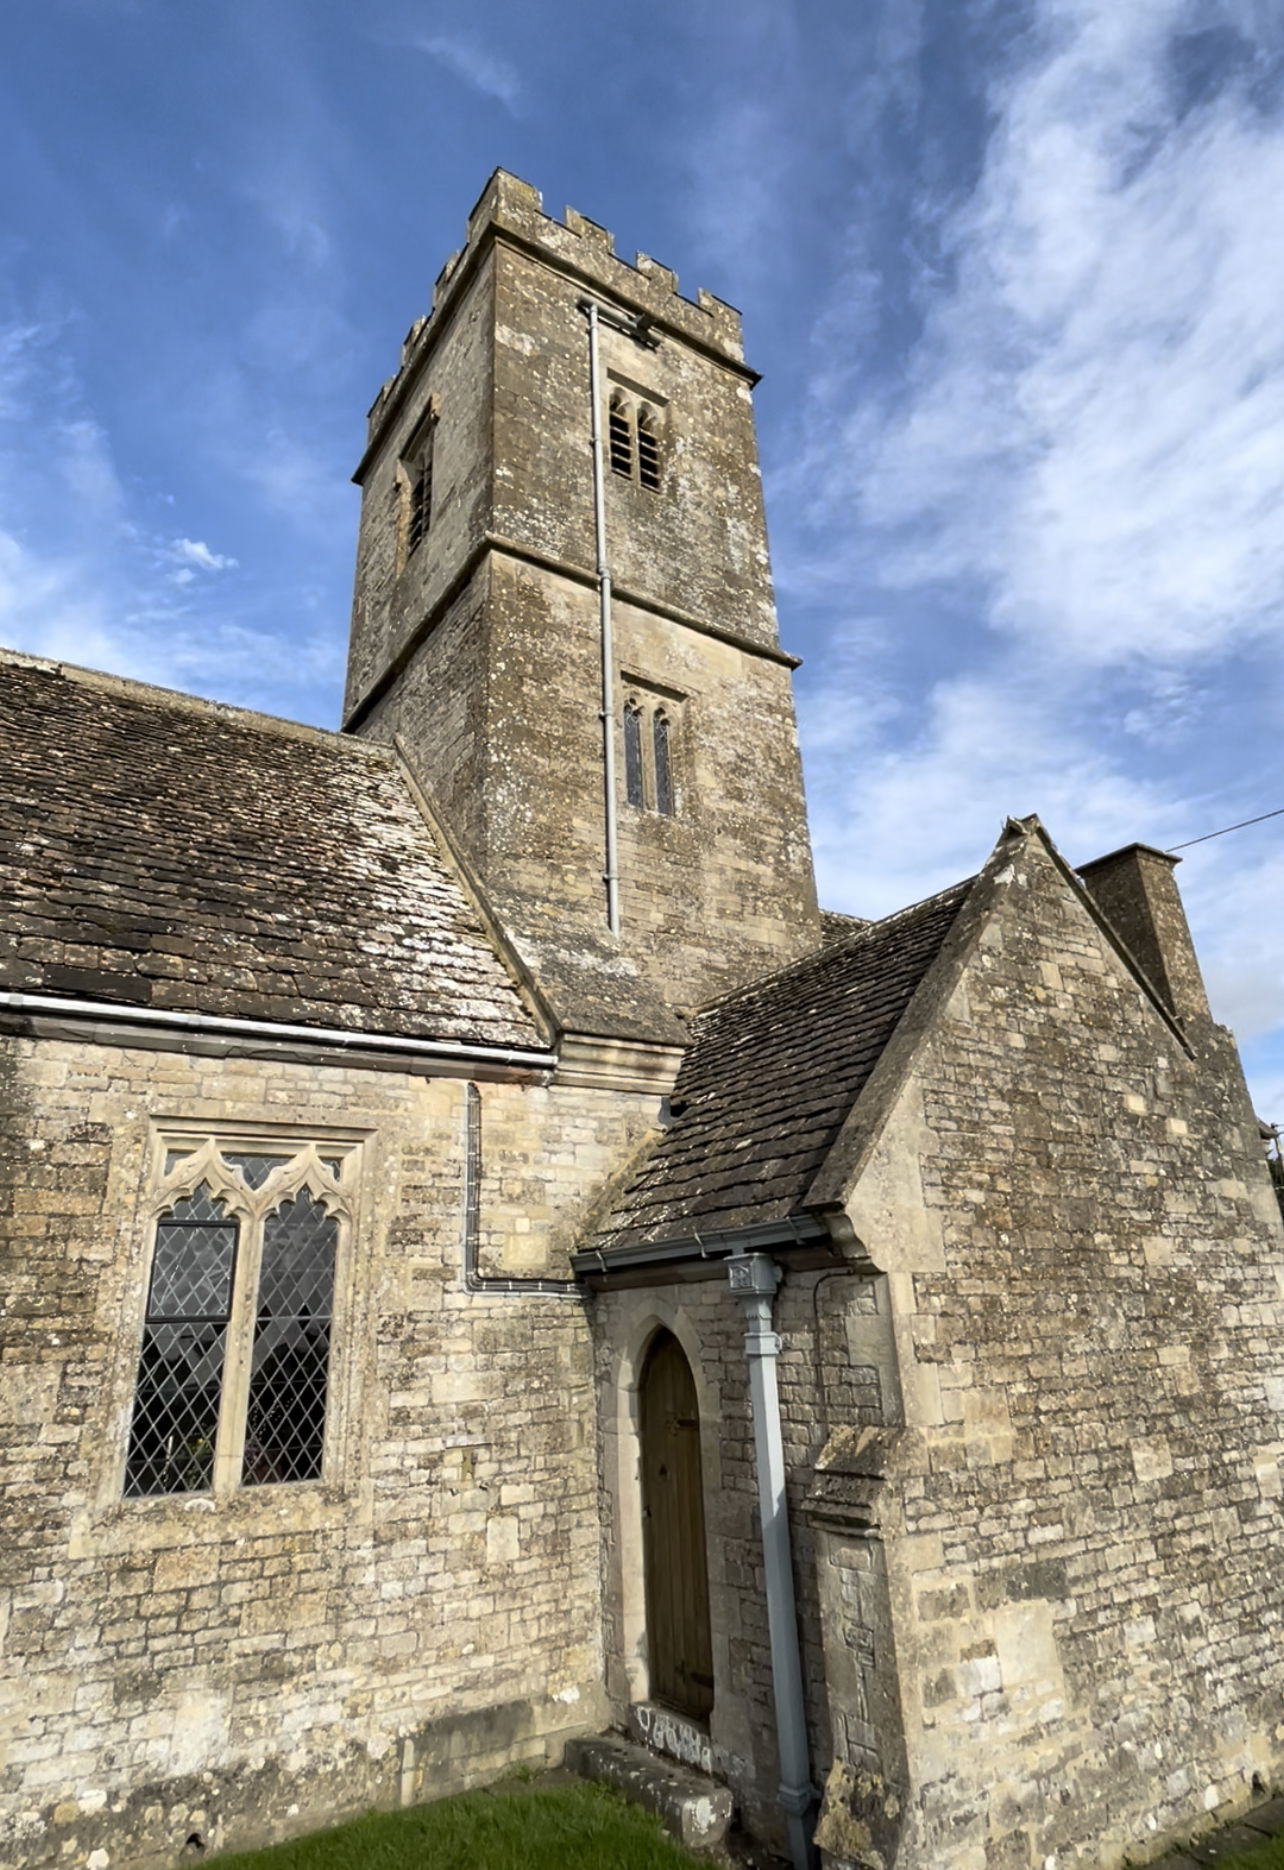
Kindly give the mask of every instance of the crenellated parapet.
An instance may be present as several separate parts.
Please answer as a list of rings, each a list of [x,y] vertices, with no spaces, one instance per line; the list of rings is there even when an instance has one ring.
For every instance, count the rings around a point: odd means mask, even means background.
[[[641,251],[631,264],[616,254],[612,232],[569,206],[560,222],[544,212],[541,193],[517,176],[497,168],[468,218],[466,245],[450,255],[434,282],[431,311],[415,320],[403,342],[400,369],[382,387],[370,411],[368,441],[373,444],[401,386],[432,349],[471,273],[491,244],[499,240],[528,253],[627,312],[644,314],[659,330],[667,330],[756,381],[745,365],[740,311],[701,287],[693,300],[679,293],[677,273]]]

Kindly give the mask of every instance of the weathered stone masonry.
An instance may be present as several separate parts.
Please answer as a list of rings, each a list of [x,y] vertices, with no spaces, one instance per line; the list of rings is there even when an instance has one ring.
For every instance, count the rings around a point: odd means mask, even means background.
[[[701,1762],[730,1785],[751,1829],[806,1860],[812,1823],[829,1870],[1112,1870],[1237,1809],[1283,1774],[1284,1231],[1231,1038],[1212,1023],[1167,857],[1135,845],[1071,872],[1035,819],[1009,824],[981,874],[875,923],[817,913],[786,655],[778,645],[739,315],[643,255],[626,265],[606,231],[498,171],[369,417],[345,734],[331,734],[0,651],[0,1435],[0,1855],[17,1866],[123,1870],[459,1789],[612,1722]],[[302,1482],[266,1459],[290,1398],[253,1412],[254,1357],[325,1342],[329,1268],[266,1302],[267,1214],[294,1175],[336,1260],[328,1394]],[[585,294],[600,306],[604,392],[648,413],[649,472],[606,473],[622,918],[609,933]],[[222,1299],[158,1310],[148,1298],[159,1222],[207,1171],[247,1217]],[[157,1493],[125,1460],[143,1351],[196,1326],[154,1381]],[[625,704],[647,711],[649,776],[628,784]],[[179,1246],[184,1298],[208,1278],[199,1232]],[[776,1494],[787,1491],[795,1615]]]
[[[752,1434],[746,1386],[743,1319],[722,1273],[701,1282],[599,1294],[592,1309],[602,1427],[602,1516],[607,1682],[614,1718],[625,1725],[630,1707],[649,1698],[637,1489],[637,1375],[646,1346],[657,1326],[675,1332],[697,1376],[703,1445],[716,1697],[708,1731],[716,1765],[756,1833],[780,1838],[775,1792],[779,1780]],[[814,1758],[829,1758],[829,1707],[822,1693],[824,1663],[812,1539],[802,1513],[808,1477],[827,1440],[829,1426],[882,1420],[878,1370],[852,1361],[848,1338],[856,1318],[867,1322],[877,1301],[867,1276],[836,1270],[797,1275],[780,1291],[776,1322],[783,1340],[780,1385],[795,1531],[797,1583],[807,1679],[816,1687],[809,1708]]]
[[[822,1595],[833,1594],[826,1639],[841,1651],[843,1624],[867,1634],[862,1695],[900,1712],[873,1748],[849,1745],[848,1772],[884,1773],[900,1799],[901,1861],[971,1864],[1102,1863],[1198,1824],[1200,1812],[1241,1804],[1279,1772],[1284,1667],[1276,1640],[1284,1582],[1279,1534],[1281,1361],[1280,1231],[1237,1061],[1203,1009],[1186,1006],[1188,1045],[1129,973],[1118,952],[1035,839],[1022,847],[924,1046],[847,1212],[889,1283],[900,1363],[906,1428],[832,1453],[874,1542],[822,1536]],[[821,1835],[839,1857],[853,1834],[836,1820]],[[910,1192],[918,1212],[887,1197],[890,1186]],[[867,1784],[861,1817],[883,1815]],[[904,1164],[918,1162],[919,1188],[908,1191]],[[832,1681],[852,1670],[831,1654]]]
[[[34,1103],[42,1116],[20,1140],[25,1161],[6,1183],[11,1259],[3,1385],[5,1582],[13,1592],[4,1643],[3,1781],[11,1814],[4,1853],[11,1863],[109,1851],[170,1856],[195,1832],[211,1847],[252,1840],[367,1804],[419,1798],[493,1774],[601,1721],[596,1482],[589,1340],[580,1302],[462,1289],[464,1082],[11,1039],[3,1051],[20,1120]],[[151,1240],[139,1207],[153,1119],[177,1114],[212,1124],[363,1134],[358,1252],[335,1374],[345,1451],[334,1484],[249,1489],[217,1504],[204,1495],[121,1501],[120,1478]],[[565,1275],[562,1225],[649,1114],[643,1098],[493,1083],[483,1086],[482,1270],[504,1275]]]
[[[706,294],[684,299],[671,272],[642,256],[627,266],[604,231],[569,211],[565,225],[543,214],[536,190],[499,171],[472,212],[467,246],[439,279],[432,314],[409,333],[400,369],[372,407],[365,459],[346,720],[363,737],[399,742],[565,1028],[679,1039],[668,1010],[686,1008],[817,942],[819,931],[790,682],[793,660],[779,649],[747,370],[737,312]],[[623,771],[620,713],[631,681],[668,696],[674,719],[675,814],[621,807],[622,939],[605,940],[599,656],[586,321],[578,306],[585,294],[653,320],[656,349],[603,328],[604,379],[647,397],[659,412],[662,472],[659,491],[606,474],[607,537],[615,589],[617,761]],[[405,556],[399,476],[406,447],[429,413],[436,412],[432,526],[419,549]]]

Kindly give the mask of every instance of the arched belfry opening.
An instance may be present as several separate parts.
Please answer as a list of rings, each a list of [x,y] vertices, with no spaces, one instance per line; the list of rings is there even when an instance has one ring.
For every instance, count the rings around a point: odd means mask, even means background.
[[[704,1722],[713,1708],[714,1692],[699,1413],[694,1377],[681,1345],[671,1332],[661,1328],[649,1346],[639,1385],[639,1402],[647,1652],[651,1698],[692,1719]]]

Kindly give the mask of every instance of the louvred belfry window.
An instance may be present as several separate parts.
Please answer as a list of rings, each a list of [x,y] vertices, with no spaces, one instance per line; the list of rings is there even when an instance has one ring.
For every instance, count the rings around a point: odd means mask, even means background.
[[[429,533],[433,520],[434,459],[436,440],[437,418],[434,401],[401,458],[397,474],[402,513],[398,559],[399,569],[409,560]]]
[[[608,410],[608,450],[610,466],[615,474],[651,490],[658,490],[661,485],[661,453],[660,430],[656,411],[647,403],[638,403],[621,388],[611,392]]]
[[[407,527],[407,556],[413,553],[422,541],[429,528],[431,517],[432,493],[432,460],[430,452],[419,464],[410,488]]]
[[[611,396],[609,411],[609,446],[610,464],[613,472],[631,480],[633,473],[633,428],[632,415],[626,399],[618,392]]]
[[[356,1168],[352,1146],[222,1144],[211,1137],[167,1150],[160,1179],[146,1315],[134,1397],[124,1489],[127,1496],[231,1491],[243,1486],[319,1480],[326,1454],[337,1270],[343,1233],[350,1225]]]
[[[655,490],[660,487],[660,451],[655,419],[650,409],[644,405],[639,409],[637,419],[637,438],[639,479],[641,486]]]

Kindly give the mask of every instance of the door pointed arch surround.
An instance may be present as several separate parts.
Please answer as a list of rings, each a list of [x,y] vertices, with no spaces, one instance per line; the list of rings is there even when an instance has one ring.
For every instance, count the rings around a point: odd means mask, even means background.
[[[614,1694],[629,1706],[650,1700],[643,1548],[640,1387],[650,1348],[659,1330],[669,1331],[681,1348],[693,1377],[698,1411],[705,1511],[706,1552],[715,1692],[711,1722],[717,1722],[717,1688],[727,1680],[727,1642],[722,1611],[723,1588],[722,1541],[717,1535],[715,1505],[722,1492],[719,1385],[706,1377],[700,1334],[685,1307],[648,1294],[648,1307],[630,1322],[626,1337],[612,1361],[606,1423],[608,1441],[607,1464],[615,1518],[612,1543],[613,1589],[617,1605],[615,1654],[608,1657],[608,1678]]]

